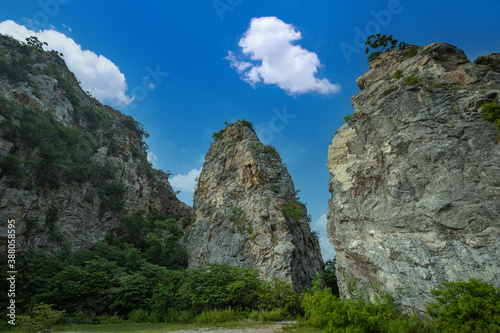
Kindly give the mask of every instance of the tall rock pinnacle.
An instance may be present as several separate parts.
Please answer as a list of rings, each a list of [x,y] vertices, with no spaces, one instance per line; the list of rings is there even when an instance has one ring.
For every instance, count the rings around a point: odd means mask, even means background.
[[[206,263],[225,262],[231,265],[259,269],[263,278],[269,280],[274,277],[289,281],[297,289],[301,286],[310,286],[321,268],[322,262],[318,239],[310,230],[306,208],[296,197],[296,192],[291,178],[274,147],[262,145],[257,137],[250,124],[244,120],[229,125],[226,129],[214,134],[214,140],[207,154],[194,196],[194,221],[187,230],[187,248],[190,268],[200,267]]]

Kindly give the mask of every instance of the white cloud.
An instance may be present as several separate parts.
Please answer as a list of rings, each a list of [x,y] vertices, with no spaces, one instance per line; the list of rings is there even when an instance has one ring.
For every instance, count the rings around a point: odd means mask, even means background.
[[[133,98],[126,95],[127,87],[124,75],[115,64],[103,56],[88,50],[82,50],[81,45],[77,44],[74,40],[59,32],[54,30],[44,30],[39,32],[35,32],[10,20],[8,20],[0,23],[0,33],[10,35],[15,38],[22,41],[31,36],[36,36],[40,41],[49,43],[43,48],[49,50],[55,50],[61,53],[69,68],[81,82],[82,90],[91,92],[93,96],[103,102],[114,103],[119,106],[126,106],[132,102]]]
[[[148,162],[152,163],[154,168],[158,167],[157,166],[156,162],[158,161],[158,157],[154,153],[150,152],[147,153],[147,158]]]
[[[301,39],[301,33],[295,30],[294,26],[286,23],[275,17],[252,18],[249,28],[239,42],[243,55],[250,57],[251,62],[239,60],[230,50],[225,58],[231,62],[231,66],[241,75],[243,80],[254,86],[260,82],[277,85],[291,95],[313,92],[324,94],[340,92],[340,85],[331,83],[326,79],[320,79],[315,76],[321,64],[317,55],[304,49],[300,46],[292,43]]]
[[[193,169],[186,174],[178,174],[173,177],[169,180],[172,187],[178,190],[185,191],[189,193],[194,193],[194,188],[196,184],[196,179],[200,174],[201,170]]]

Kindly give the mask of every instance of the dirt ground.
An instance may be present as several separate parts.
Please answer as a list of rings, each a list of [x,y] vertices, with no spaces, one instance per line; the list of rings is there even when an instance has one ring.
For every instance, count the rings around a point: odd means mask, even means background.
[[[174,331],[168,333],[200,333],[207,332],[230,333],[276,333],[281,332],[281,328],[285,325],[289,324],[293,324],[295,322],[280,322],[274,323],[268,325],[256,327],[238,328],[221,328],[223,327],[200,328],[184,330]]]

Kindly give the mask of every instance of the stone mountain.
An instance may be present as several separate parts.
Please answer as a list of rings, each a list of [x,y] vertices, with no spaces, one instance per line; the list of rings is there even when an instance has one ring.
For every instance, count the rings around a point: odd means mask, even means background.
[[[74,249],[87,249],[97,242],[112,234],[120,225],[119,217],[142,209],[146,211],[154,209],[168,215],[190,215],[191,209],[177,199],[168,181],[168,175],[161,171],[153,169],[147,160],[144,129],[133,118],[102,104],[81,90],[76,78],[68,69],[64,61],[56,51],[46,52],[39,48],[20,43],[8,36],[0,35],[0,220],[16,219],[17,247],[21,251],[31,247],[53,254],[68,244]],[[0,251],[5,251],[7,242],[7,224],[3,222],[0,226]]]
[[[298,290],[300,286],[310,286],[312,280],[316,279],[316,273],[321,271],[322,259],[317,236],[311,233],[306,207],[298,200],[292,180],[278,153],[273,146],[266,146],[261,143],[249,123],[244,121],[239,121],[214,134],[214,140],[207,154],[194,196],[194,221],[188,228],[186,237],[189,268],[197,268],[207,263],[224,262],[237,266],[259,269],[263,278],[267,280],[277,278],[289,281]]]
[[[499,54],[484,57],[482,64],[471,64],[462,51],[451,45],[441,42],[418,48],[412,46],[405,50],[395,49],[380,56],[370,64],[370,70],[356,81],[362,91],[351,98],[355,113],[351,119],[337,131],[329,149],[327,166],[331,174],[328,222],[328,236],[337,253],[337,273],[341,292],[347,292],[347,282],[343,274],[356,278],[360,287],[372,293],[370,286],[378,284],[390,291],[401,288],[402,304],[421,311],[432,297],[429,291],[446,280],[477,278],[500,285],[500,146],[497,140],[498,127],[493,123],[481,118],[482,103],[500,100]],[[409,48],[416,48],[416,56],[408,57]]]

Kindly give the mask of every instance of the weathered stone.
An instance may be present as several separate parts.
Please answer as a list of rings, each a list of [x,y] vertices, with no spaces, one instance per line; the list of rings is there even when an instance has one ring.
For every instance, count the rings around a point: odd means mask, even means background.
[[[46,74],[35,73],[51,66],[57,69],[62,76],[71,83],[81,104],[98,107],[111,117],[113,124],[108,134],[102,131],[95,133],[95,138],[100,147],[92,158],[96,164],[110,163],[116,167],[115,179],[126,186],[127,192],[124,197],[125,203],[123,211],[109,211],[103,214],[99,212],[100,199],[94,186],[88,181],[80,186],[72,184],[63,184],[60,189],[36,190],[34,179],[26,179],[22,187],[11,186],[10,177],[0,172],[0,220],[16,219],[16,245],[19,252],[32,247],[49,253],[58,251],[63,246],[69,243],[74,250],[90,248],[93,244],[104,239],[121,225],[119,218],[122,214],[132,213],[141,209],[148,210],[153,208],[168,215],[190,215],[192,209],[177,199],[165,173],[157,170],[146,173],[140,169],[148,163],[141,139],[121,123],[125,116],[118,111],[101,104],[81,90],[76,79],[59,56],[49,52],[42,52],[36,58],[40,62],[32,65],[34,74],[29,74],[30,82],[22,82],[14,84],[4,75],[0,75],[0,96],[10,100],[14,100],[38,112],[51,112],[55,119],[65,126],[69,127],[78,126],[88,133],[88,124],[75,121],[75,110],[58,83],[56,78]],[[0,133],[0,157],[13,152],[22,159],[33,159],[38,155],[37,149],[21,146],[17,147]],[[5,61],[10,63],[21,57],[16,51],[0,45],[0,53]],[[7,224],[3,222],[0,226],[0,251],[5,251],[7,242]],[[51,209],[58,212],[54,225],[47,224],[47,214]],[[110,137],[118,146],[118,153],[108,154]],[[61,240],[55,241],[50,239],[56,229]],[[140,156],[132,158],[133,151]]]
[[[322,260],[318,240],[310,231],[305,205],[298,201],[292,180],[276,151],[261,144],[254,131],[240,121],[227,127],[212,144],[207,154],[194,197],[193,209],[195,221],[188,227],[186,241],[190,268],[197,268],[207,263],[225,262],[231,265],[259,269],[263,278],[269,280],[274,277],[290,281],[297,290],[301,286],[309,286],[321,269]],[[298,217],[283,213],[287,206],[296,208]]]
[[[500,145],[497,141],[498,130],[495,124],[481,118],[480,107],[485,101],[491,102],[500,96],[500,76],[495,67],[468,63],[462,51],[446,43],[436,43],[419,48],[416,57],[404,58],[404,51],[396,50],[383,54],[357,82],[362,91],[351,98],[356,116],[337,131],[330,146],[327,165],[331,174],[328,222],[328,236],[337,253],[337,272],[340,290],[346,294],[347,288],[343,274],[357,278],[359,286],[371,293],[369,286],[379,283],[389,292],[401,287],[403,305],[422,311],[433,298],[429,291],[445,280],[479,278],[500,287]],[[404,78],[413,74],[419,76],[423,81],[413,86],[405,85]],[[397,70],[402,78],[393,78]]]

